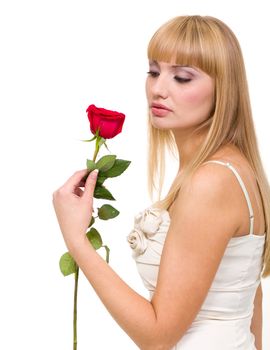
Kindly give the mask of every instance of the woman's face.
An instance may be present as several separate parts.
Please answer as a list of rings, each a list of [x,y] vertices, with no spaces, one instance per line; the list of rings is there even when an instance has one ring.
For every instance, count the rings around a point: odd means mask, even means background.
[[[214,82],[212,78],[202,71],[195,67],[175,65],[163,62],[150,61],[148,76],[146,82],[146,92],[150,113],[152,125],[157,128],[164,129],[188,129],[193,128],[209,117],[213,107],[214,99]]]

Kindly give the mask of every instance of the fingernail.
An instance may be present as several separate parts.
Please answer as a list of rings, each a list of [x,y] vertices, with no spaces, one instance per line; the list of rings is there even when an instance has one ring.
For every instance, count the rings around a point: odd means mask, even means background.
[[[98,169],[94,169],[90,174],[91,178],[95,179],[97,177],[99,170]]]

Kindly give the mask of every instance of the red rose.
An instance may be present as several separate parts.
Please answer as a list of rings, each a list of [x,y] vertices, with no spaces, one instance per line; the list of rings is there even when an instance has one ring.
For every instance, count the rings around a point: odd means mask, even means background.
[[[88,107],[86,111],[88,114],[88,120],[89,118],[91,132],[95,135],[97,130],[99,129],[99,135],[105,139],[109,139],[114,137],[122,131],[122,127],[125,119],[125,114],[121,113],[115,111],[107,110],[103,108],[98,108],[93,104]]]

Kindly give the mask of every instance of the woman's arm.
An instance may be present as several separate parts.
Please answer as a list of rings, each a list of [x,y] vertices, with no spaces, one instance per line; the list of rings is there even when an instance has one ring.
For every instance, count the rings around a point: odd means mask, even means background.
[[[257,289],[254,301],[254,308],[252,320],[251,325],[251,332],[254,334],[255,338],[255,345],[257,350],[262,350],[262,290],[261,283],[260,283]]]
[[[69,251],[112,316],[137,345],[142,350],[169,350],[181,339],[199,311],[211,285],[229,240],[238,227],[239,212],[230,203],[237,202],[238,185],[235,180],[234,176],[221,167],[214,171],[209,164],[200,169],[189,186],[181,191],[181,195],[175,200],[174,209],[162,254],[156,290],[151,301],[144,298],[131,289],[96,252],[86,238],[85,233],[91,218],[93,194],[95,185],[95,179],[89,176],[86,183],[84,192],[78,190],[78,184],[86,172],[77,172],[68,180],[64,186],[54,193],[53,202],[62,233]]]

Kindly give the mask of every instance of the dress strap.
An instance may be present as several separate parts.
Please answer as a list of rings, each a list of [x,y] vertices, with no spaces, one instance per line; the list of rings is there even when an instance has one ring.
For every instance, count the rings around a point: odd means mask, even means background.
[[[210,160],[203,163],[214,162],[226,166],[233,171],[242,189],[246,199],[249,211],[250,223],[250,230],[249,234],[251,235],[253,234],[254,226],[254,215],[250,199],[246,188],[239,174],[235,168],[228,162],[224,162],[217,160]]]

